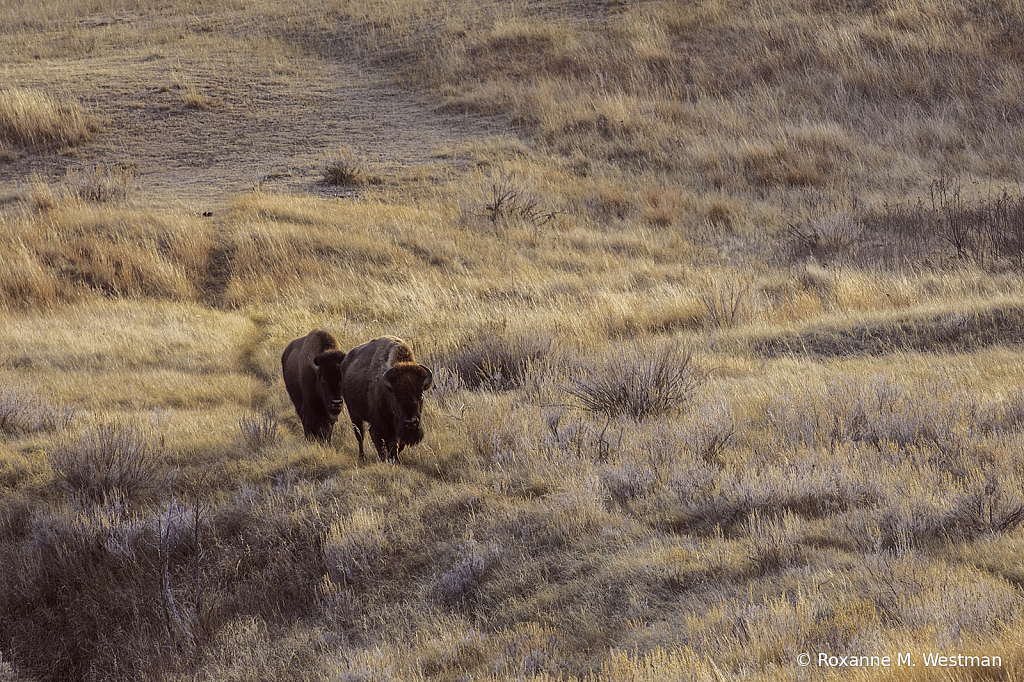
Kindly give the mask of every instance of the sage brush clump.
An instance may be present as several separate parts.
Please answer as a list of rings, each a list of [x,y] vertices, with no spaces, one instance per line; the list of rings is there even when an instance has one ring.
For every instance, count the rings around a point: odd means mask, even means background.
[[[163,448],[133,425],[115,422],[87,430],[58,444],[50,453],[50,465],[57,479],[69,490],[97,503],[118,499],[125,501],[154,486],[162,462]]]
[[[70,408],[58,409],[31,393],[10,389],[0,391],[0,434],[14,436],[40,432],[52,432],[66,429],[72,420],[73,412]]]
[[[695,365],[692,354],[672,342],[649,348],[637,345],[608,353],[600,364],[591,364],[582,377],[574,378],[564,387],[565,392],[575,398],[584,410],[612,418],[624,416],[640,421],[651,417],[681,411],[687,408],[696,396],[706,376]]]
[[[243,449],[252,453],[257,453],[277,442],[279,422],[275,416],[271,414],[256,415],[248,414],[240,418],[238,424],[240,433],[239,438]]]

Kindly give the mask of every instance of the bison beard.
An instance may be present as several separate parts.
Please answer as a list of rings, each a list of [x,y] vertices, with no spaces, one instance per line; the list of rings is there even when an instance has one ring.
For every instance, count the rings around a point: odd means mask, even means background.
[[[306,336],[289,343],[282,355],[282,367],[286,388],[302,423],[306,438],[329,442],[336,422],[342,409],[342,380],[341,365],[346,353],[339,350],[337,343],[333,336],[323,330],[314,330]]]
[[[393,337],[382,337],[352,349],[346,356],[342,365],[344,398],[359,446],[359,460],[365,461],[363,446],[365,423],[369,425],[370,438],[381,460],[397,461],[399,453],[407,446],[418,444],[424,437],[421,419],[423,394],[432,384],[432,375],[429,369],[417,363],[410,348],[400,339]]]

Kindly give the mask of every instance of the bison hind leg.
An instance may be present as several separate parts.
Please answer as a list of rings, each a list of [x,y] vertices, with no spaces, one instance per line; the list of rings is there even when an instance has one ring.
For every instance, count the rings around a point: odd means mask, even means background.
[[[358,443],[358,461],[361,463],[365,461],[365,457],[363,444],[364,440],[364,427],[362,423],[356,423],[353,419],[353,431]]]

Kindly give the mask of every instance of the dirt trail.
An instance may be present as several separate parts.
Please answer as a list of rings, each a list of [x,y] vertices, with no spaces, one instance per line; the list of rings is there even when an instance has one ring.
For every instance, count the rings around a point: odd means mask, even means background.
[[[344,145],[384,170],[424,164],[453,162],[442,150],[462,141],[508,132],[502,121],[440,114],[410,91],[397,87],[384,74],[353,64],[311,60],[277,74],[225,64],[224,68],[186,66],[178,59],[163,56],[116,57],[0,66],[0,79],[14,85],[74,96],[105,122],[96,141],[77,148],[71,156],[30,154],[12,163],[0,163],[0,187],[8,191],[26,186],[33,173],[51,182],[61,181],[67,168],[119,163],[130,168],[147,204],[199,213],[224,210],[233,196],[251,191],[257,183],[267,190],[315,194],[344,194],[346,189],[323,186],[320,167],[326,155]],[[207,108],[188,105],[187,94],[196,93]]]

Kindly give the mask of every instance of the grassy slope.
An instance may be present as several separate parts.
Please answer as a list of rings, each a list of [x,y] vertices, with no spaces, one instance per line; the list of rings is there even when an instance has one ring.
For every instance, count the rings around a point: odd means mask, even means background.
[[[948,237],[961,205],[929,195],[943,174],[960,180],[963,205],[986,208],[1021,176],[1019,6],[794,2],[769,9],[731,2],[505,6],[407,1],[393,4],[104,6],[13,7],[0,37],[12,64],[160,50],[198,60],[223,58],[224,45],[313,70],[321,60],[360,58],[452,110],[510,115],[523,139],[473,140],[449,155],[472,162],[438,175],[391,175],[347,202],[257,193],[236,198],[231,213],[215,222],[145,209],[145,198],[98,204],[43,185],[3,205],[0,245],[0,486],[0,675],[13,678],[324,679],[756,679],[824,678],[828,670],[795,666],[799,652],[887,656],[911,652],[919,666],[849,676],[928,679],[920,653],[1002,655],[1006,678],[1020,676],[1024,406],[1019,333],[1024,314],[1019,254],[981,226],[962,256]],[[428,437],[397,466],[356,467],[354,442],[343,428],[330,449],[304,443],[278,374],[279,350],[315,325],[329,328],[345,347],[387,332],[406,336],[439,379],[427,405]],[[690,348],[709,379],[688,409],[635,421],[583,410],[565,388],[673,356],[674,342]],[[132,435],[143,477],[92,501],[53,466],[67,450],[84,457],[103,423]],[[517,190],[528,210],[492,221],[496,188]]]

